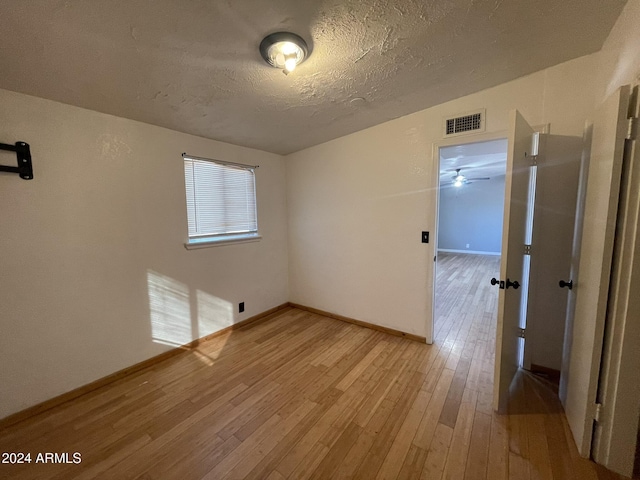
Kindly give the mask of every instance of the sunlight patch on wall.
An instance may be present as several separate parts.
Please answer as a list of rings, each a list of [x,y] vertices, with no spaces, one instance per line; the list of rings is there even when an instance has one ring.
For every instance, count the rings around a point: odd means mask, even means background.
[[[197,295],[198,323],[199,332],[202,337],[230,326],[234,323],[234,313],[233,304],[220,298],[205,292],[198,290]]]
[[[152,337],[154,342],[174,346],[181,346],[192,341],[191,317],[189,295],[189,290],[186,285],[167,276],[148,270],[147,275]]]

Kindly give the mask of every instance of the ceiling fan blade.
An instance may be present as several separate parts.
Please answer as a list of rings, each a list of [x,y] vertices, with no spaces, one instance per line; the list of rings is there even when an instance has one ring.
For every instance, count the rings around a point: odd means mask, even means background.
[[[471,181],[480,180],[490,180],[490,177],[475,177],[473,178],[468,178],[467,180]]]

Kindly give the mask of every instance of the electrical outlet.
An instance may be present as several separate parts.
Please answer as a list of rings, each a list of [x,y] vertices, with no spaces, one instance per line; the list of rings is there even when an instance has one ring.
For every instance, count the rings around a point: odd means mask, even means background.
[[[245,306],[244,302],[240,302],[239,305],[239,313],[243,313],[245,310]]]
[[[470,244],[466,244],[466,249],[469,249],[470,248]]]

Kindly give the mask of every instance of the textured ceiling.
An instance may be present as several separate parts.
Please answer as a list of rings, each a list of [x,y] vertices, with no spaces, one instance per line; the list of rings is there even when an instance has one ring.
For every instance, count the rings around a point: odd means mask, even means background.
[[[0,66],[0,87],[235,144],[286,154],[507,81],[599,49],[627,0],[362,0],[358,1],[244,0],[8,0],[0,2]],[[288,76],[264,63],[257,48],[264,35],[287,29],[304,37],[314,50],[309,59]]]

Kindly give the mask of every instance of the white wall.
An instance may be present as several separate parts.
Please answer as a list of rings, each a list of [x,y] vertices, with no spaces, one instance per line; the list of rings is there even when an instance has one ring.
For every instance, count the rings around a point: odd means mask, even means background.
[[[25,141],[31,145],[35,178],[27,182],[12,174],[0,174],[0,332],[0,418],[80,386],[170,349],[165,343],[185,343],[288,301],[287,238],[284,158],[280,156],[205,139],[12,92],[0,91],[0,142]],[[263,241],[188,251],[183,246],[187,232],[182,153],[259,165],[257,172],[258,221]],[[0,164],[16,164],[15,155],[0,151]],[[245,301],[246,313],[237,315],[237,302]]]
[[[466,250],[496,254],[500,255],[501,249],[504,202],[505,176],[501,175],[486,181],[475,181],[458,188],[454,187],[441,188],[440,193],[439,214],[438,249],[453,250]]]
[[[431,334],[427,320],[431,311],[431,293],[433,274],[433,242],[428,245],[420,243],[420,231],[435,231],[435,194],[438,177],[432,154],[434,143],[442,142],[441,123],[444,117],[484,107],[487,113],[487,137],[505,135],[509,109],[517,108],[532,125],[551,122],[551,132],[560,135],[582,135],[584,120],[590,116],[593,108],[593,70],[596,58],[592,55],[574,60],[503,85],[376,126],[287,156],[287,187],[289,230],[289,258],[291,301],[335,313],[429,338]],[[477,141],[481,137],[473,135],[458,140]]]

